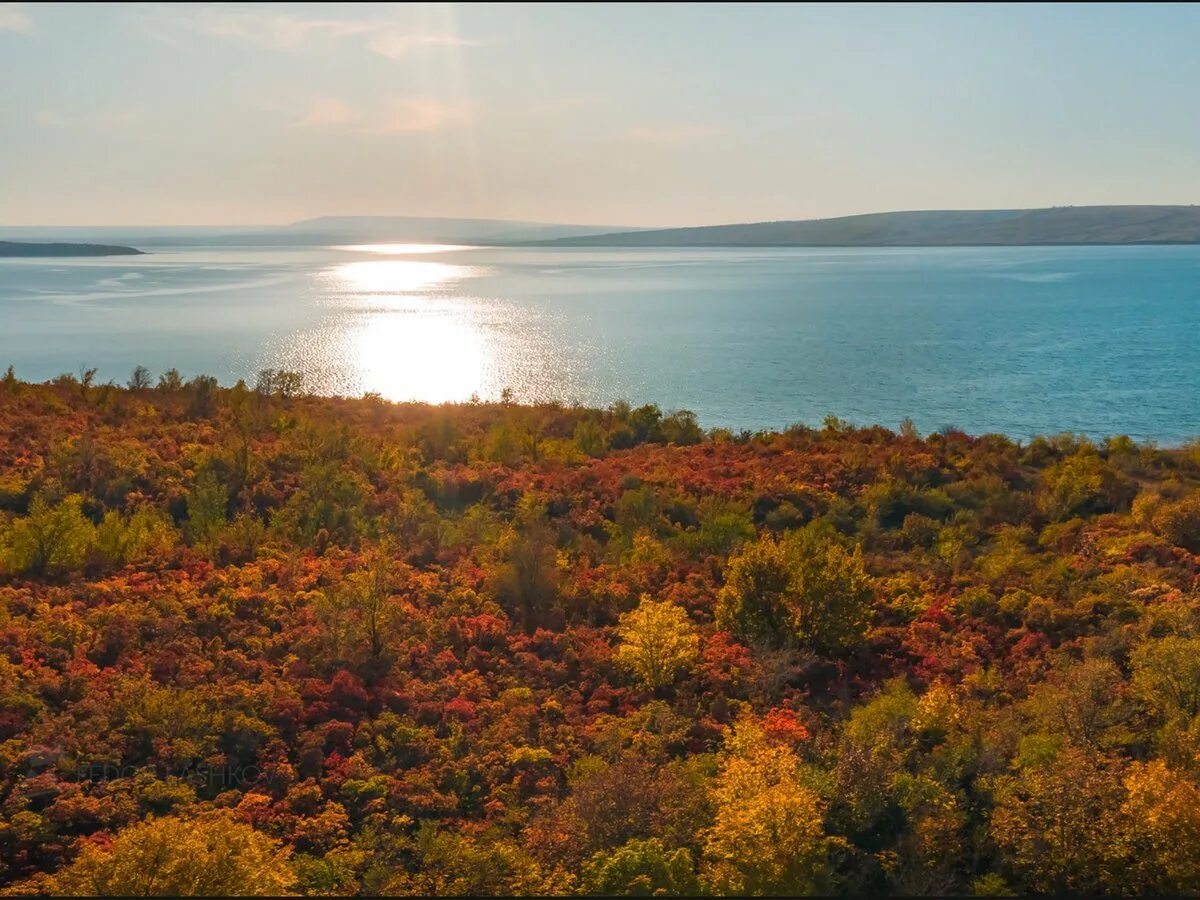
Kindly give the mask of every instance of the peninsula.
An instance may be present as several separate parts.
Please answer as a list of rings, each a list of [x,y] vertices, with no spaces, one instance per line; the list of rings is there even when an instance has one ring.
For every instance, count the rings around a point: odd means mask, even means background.
[[[140,255],[144,252],[127,246],[80,243],[43,243],[0,241],[0,257],[82,257],[128,255]]]

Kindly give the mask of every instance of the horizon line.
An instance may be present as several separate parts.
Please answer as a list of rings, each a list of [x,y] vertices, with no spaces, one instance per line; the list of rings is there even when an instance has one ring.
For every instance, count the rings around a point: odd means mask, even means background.
[[[276,223],[228,223],[120,224],[116,223],[56,224],[0,224],[0,231],[14,229],[192,229],[197,230],[230,229],[250,230],[287,228],[324,219],[407,219],[417,221],[434,221],[485,222],[517,225],[602,228],[623,231],[654,231],[733,226],[828,221],[861,217],[921,213],[1016,212],[1028,212],[1058,209],[1115,208],[1196,208],[1200,203],[1066,203],[1040,206],[986,207],[940,207],[873,210],[832,215],[791,218],[747,219],[687,225],[619,225],[573,221],[557,221],[533,219],[512,219],[495,216],[413,215],[398,213],[324,213]]]

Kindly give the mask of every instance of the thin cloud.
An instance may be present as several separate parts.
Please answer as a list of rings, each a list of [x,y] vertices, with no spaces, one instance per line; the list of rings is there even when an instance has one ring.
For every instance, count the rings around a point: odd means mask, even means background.
[[[425,98],[393,99],[369,108],[355,107],[335,97],[324,95],[311,97],[304,111],[293,123],[297,127],[316,128],[344,127],[356,133],[378,135],[431,133],[467,120],[467,111],[465,107]]]
[[[460,107],[429,100],[400,100],[387,104],[378,118],[363,129],[364,133],[381,134],[405,134],[433,132],[464,120],[466,116],[465,110]]]
[[[359,41],[369,51],[389,59],[399,59],[420,48],[474,46],[478,43],[450,33],[433,33],[409,29],[399,23],[378,20],[343,18],[310,18],[268,9],[248,9],[201,7],[182,7],[166,12],[164,17],[152,25],[152,34],[176,44],[181,32],[246,43],[261,49],[297,53],[328,47],[347,40]]]
[[[34,29],[32,20],[26,11],[26,3],[0,3],[0,30],[5,30],[28,34]]]
[[[668,125],[650,125],[636,126],[628,130],[625,135],[628,139],[647,143],[670,144],[679,144],[692,142],[716,135],[720,132],[715,127],[695,125]]]
[[[370,49],[378,54],[390,59],[398,59],[419,47],[448,46],[454,47],[477,46],[478,42],[465,40],[456,35],[440,34],[416,34],[406,33],[399,30],[386,30],[373,34],[366,43]]]

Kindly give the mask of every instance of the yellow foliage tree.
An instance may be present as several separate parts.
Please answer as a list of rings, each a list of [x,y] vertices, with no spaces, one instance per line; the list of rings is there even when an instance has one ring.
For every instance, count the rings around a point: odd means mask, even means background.
[[[621,616],[617,630],[620,642],[615,655],[618,664],[634,673],[649,687],[656,688],[669,684],[682,672],[690,668],[698,657],[699,641],[697,631],[683,608],[668,601],[657,602],[644,594],[637,608]]]
[[[726,743],[711,796],[716,810],[713,826],[705,831],[703,874],[710,888],[718,894],[792,895],[828,892],[829,855],[836,843],[824,833],[824,804],[815,790],[801,781],[798,756],[787,747],[771,743],[753,717],[740,719]]]
[[[1200,788],[1192,777],[1170,769],[1159,759],[1146,763],[1133,763],[1125,779],[1125,786],[1128,793],[1123,809],[1128,825],[1129,842],[1127,864],[1120,869],[1126,881],[1114,886],[1122,892],[1196,895],[1200,890],[1200,857],[1195,850],[1200,844]]]
[[[1172,543],[1195,553],[1200,552],[1200,491],[1193,491],[1178,501],[1161,504],[1152,512],[1151,523],[1154,530]]]
[[[1057,518],[1066,518],[1083,509],[1098,497],[1103,487],[1103,475],[1102,462],[1093,451],[1081,451],[1067,458],[1047,471],[1043,476],[1039,504],[1044,511]]]
[[[297,881],[289,862],[290,851],[271,838],[218,812],[194,818],[167,817],[140,822],[119,832],[109,847],[88,846],[72,863],[55,874],[28,885],[32,892],[69,896],[267,896],[288,894]]]
[[[997,804],[992,816],[992,836],[1008,862],[1031,890],[1041,893],[1095,893],[1108,891],[1113,879],[1114,861],[1121,856],[1123,786],[1116,762],[1098,753],[1069,746],[1051,758],[1023,766],[1017,774],[997,784]]]
[[[901,773],[893,780],[892,791],[896,804],[903,810],[908,826],[898,842],[895,864],[889,873],[900,895],[950,894],[954,891],[964,848],[963,832],[967,817],[959,798],[930,776]]]
[[[1134,689],[1143,700],[1165,718],[1181,717],[1190,718],[1200,713],[1200,638],[1190,638],[1171,635],[1146,641],[1137,646],[1131,655]]]

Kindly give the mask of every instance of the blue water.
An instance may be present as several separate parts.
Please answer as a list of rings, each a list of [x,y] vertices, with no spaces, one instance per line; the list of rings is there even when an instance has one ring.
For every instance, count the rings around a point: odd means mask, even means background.
[[[706,426],[777,428],[799,421],[815,424],[830,413],[856,423],[895,426],[907,415],[925,432],[948,426],[1020,437],[1066,430],[1176,443],[1200,434],[1200,247],[1108,247],[1100,248],[805,249],[737,250],[470,249],[421,254],[329,248],[171,249],[144,256],[83,260],[0,260],[0,366],[12,363],[22,378],[41,380],[87,365],[98,367],[100,379],[124,381],[135,365],[211,374],[228,384],[268,366],[300,370],[318,392],[436,401],[495,398],[507,387],[520,399],[604,404],[619,399],[693,409]]]

